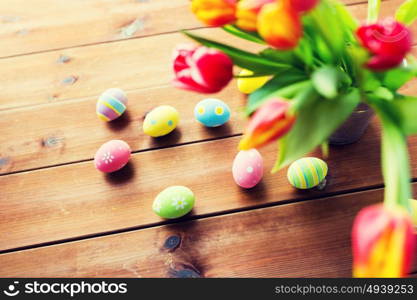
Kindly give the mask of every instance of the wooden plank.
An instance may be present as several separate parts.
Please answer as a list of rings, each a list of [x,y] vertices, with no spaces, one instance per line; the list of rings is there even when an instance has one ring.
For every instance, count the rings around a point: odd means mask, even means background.
[[[379,143],[379,128],[374,125],[369,128],[365,137],[359,142],[349,146],[331,149],[331,156],[327,159],[330,169],[329,183],[325,191],[298,191],[289,186],[284,170],[272,176],[268,171],[272,168],[276,155],[276,146],[272,145],[262,150],[265,162],[265,176],[263,182],[257,188],[247,191],[237,187],[231,176],[231,165],[236,152],[239,137],[139,153],[135,154],[127,167],[118,173],[109,176],[98,172],[91,161],[4,176],[0,177],[2,192],[0,196],[0,246],[1,250],[123,229],[160,223],[161,219],[152,213],[151,208],[154,197],[164,188],[171,185],[186,185],[195,192],[197,199],[195,208],[191,216],[197,216],[259,206],[263,204],[298,199],[309,199],[331,194],[378,186],[382,184],[380,172]],[[413,138],[410,143],[411,161],[413,176],[417,177],[417,139]]]
[[[128,93],[129,101],[127,116],[109,124],[101,121],[95,115],[95,108],[96,98],[92,97],[84,99],[23,108],[10,111],[0,111],[0,127],[2,131],[0,138],[0,174],[1,174],[91,159],[100,145],[111,139],[122,139],[129,143],[133,151],[137,151],[181,144],[195,141],[211,139],[241,134],[246,120],[240,113],[245,104],[244,96],[237,90],[235,83],[231,83],[223,92],[212,96],[222,99],[227,102],[233,112],[230,122],[226,126],[210,130],[202,126],[195,121],[193,111],[195,104],[205,96],[176,89],[166,86],[152,89],[136,90]],[[143,134],[142,129],[142,121],[144,114],[156,105],[169,104],[174,106],[180,111],[181,121],[178,130],[169,136],[155,140]],[[402,89],[406,94],[417,95],[416,79]]]
[[[3,0],[0,4],[0,25],[2,22],[2,29],[0,33],[2,44],[0,51],[0,57],[9,56],[61,48],[112,41],[176,31],[183,28],[193,28],[202,26],[192,15],[189,9],[189,0],[157,0],[153,1],[121,0],[94,0],[90,1],[80,0],[67,1],[63,0],[37,0],[28,2],[24,0]],[[175,23],[172,18],[172,14],[175,14]]]
[[[128,92],[129,101],[127,115],[109,124],[98,119],[95,113],[96,97],[91,98],[45,105],[0,112],[0,126],[2,133],[0,137],[0,174],[84,160],[92,159],[96,150],[105,142],[112,139],[123,139],[130,145],[133,151],[144,150],[190,142],[234,135],[242,132],[244,118],[240,117],[240,112],[245,103],[244,98],[237,90],[235,82],[222,92],[213,96],[225,100],[231,108],[232,112],[231,119],[227,125],[214,129],[208,129],[198,123],[194,117],[194,105],[206,96],[169,87],[165,87]],[[142,130],[143,116],[156,105],[170,104],[178,109],[181,119],[179,128],[167,137],[154,139],[144,134]]]
[[[203,26],[192,14],[189,8],[189,0],[156,0],[152,1],[144,0],[74,0],[70,1],[62,0],[33,0],[29,2],[25,0],[2,0],[0,4],[0,39],[2,43],[0,50],[0,57],[18,55],[54,49],[121,40],[136,37],[140,37]],[[352,4],[364,2],[360,0],[345,0],[344,3]],[[174,22],[171,14],[175,14],[175,22]]]
[[[2,93],[0,99],[0,110],[11,108],[65,100],[96,96],[107,88],[115,86],[128,90],[158,86],[168,84],[172,78],[171,67],[171,51],[177,44],[188,40],[178,33],[148,37],[144,39],[133,39],[109,43],[61,50],[9,58],[0,60],[0,78],[2,78]],[[250,49],[257,48],[256,44],[234,38],[219,29],[203,29],[195,32],[202,34],[206,34],[213,38]],[[349,6],[353,13],[361,19],[366,16],[365,4]],[[384,5],[383,15],[390,15],[400,0],[391,0]],[[417,29],[417,24],[412,28]]]
[[[69,277],[163,277],[179,275],[186,270],[199,271],[202,277],[351,277],[351,263],[350,234],[353,218],[361,208],[376,202],[382,197],[382,189],[342,196],[254,210],[131,232],[0,255],[0,277]],[[170,252],[164,248],[166,239],[173,236],[181,237],[182,242],[180,247]]]

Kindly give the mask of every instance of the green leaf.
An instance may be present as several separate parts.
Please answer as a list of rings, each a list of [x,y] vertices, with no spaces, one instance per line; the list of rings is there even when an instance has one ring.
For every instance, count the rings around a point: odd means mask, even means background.
[[[326,98],[331,99],[337,96],[342,77],[341,71],[333,66],[324,66],[312,73],[312,82],[314,87],[318,93]]]
[[[394,94],[388,89],[384,87],[380,86],[376,88],[372,93],[374,96],[380,98],[378,99],[386,100],[390,101],[394,99]]]
[[[259,55],[273,61],[280,63],[290,64],[291,65],[297,62],[297,59],[293,51],[282,51],[271,48],[266,48],[259,53]]]
[[[360,101],[360,92],[356,89],[351,89],[349,92],[334,100],[323,99],[313,92],[309,92],[305,95],[306,101],[298,108],[297,120],[290,132],[279,141],[279,155],[273,171],[275,172],[311,151],[316,147],[325,142],[332,133],[349,117]]]
[[[375,23],[378,19],[378,17],[380,9],[381,0],[368,0],[368,19],[367,17],[368,23]]]
[[[278,97],[291,98],[296,94],[310,82],[306,80],[307,76],[295,70],[290,70],[284,75],[278,75],[269,80],[265,85],[251,94],[248,99],[248,103],[246,109],[246,113],[249,115],[262,105],[266,101],[274,97]]]
[[[343,27],[347,29],[346,31],[349,32],[355,32],[358,26],[358,22],[347,9],[345,5],[337,1],[333,3],[341,22],[345,25]]]
[[[229,56],[233,60],[234,64],[242,68],[248,69],[258,73],[276,74],[289,69],[293,66],[286,64],[274,62],[266,58],[260,56],[256,54],[249,52],[220,43],[192,34],[188,32],[182,32],[187,36],[196,41],[208,47],[215,48],[221,51]]]
[[[417,134],[417,97],[398,95],[397,94],[397,98],[392,102],[391,102],[399,114],[400,116],[401,127],[406,135],[412,135]]]
[[[329,1],[320,1],[320,4],[313,10],[309,14],[306,18],[311,22],[314,27],[317,36],[321,37],[329,49],[332,53],[332,57],[338,59],[341,55],[345,46],[345,39],[343,26],[342,21],[339,17],[338,12],[333,3]]]
[[[395,16],[396,20],[409,26],[410,25],[414,22],[417,17],[417,0],[406,0],[397,10]]]
[[[382,76],[382,85],[394,91],[398,90],[401,87],[415,76],[415,72],[412,68],[406,67],[400,67],[388,71],[383,73]]]
[[[250,41],[260,44],[266,44],[264,40],[259,36],[255,33],[250,33],[242,30],[236,26],[234,25],[226,25],[221,28],[225,31],[240,38]]]

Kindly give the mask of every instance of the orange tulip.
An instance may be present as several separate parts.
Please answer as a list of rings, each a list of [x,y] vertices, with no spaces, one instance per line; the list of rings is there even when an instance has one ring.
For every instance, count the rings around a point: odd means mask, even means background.
[[[276,2],[276,0],[242,0],[238,2],[237,7],[236,15],[237,19],[236,24],[239,27],[244,30],[251,31],[257,31],[257,21],[258,15],[261,9],[265,4],[269,3]]]
[[[201,21],[206,24],[210,26],[222,26],[234,22],[236,18],[235,14],[236,12],[236,0],[193,0],[191,6],[192,11],[197,17]]]
[[[296,119],[294,114],[290,112],[289,113],[290,103],[283,99],[272,99],[261,106],[255,113],[250,120],[245,132],[245,134],[239,145],[239,150],[247,150],[261,147],[285,135],[292,127]]]
[[[413,225],[410,217],[404,209],[400,208],[389,209],[382,205],[374,205],[365,208],[359,212],[354,222],[352,233],[353,259],[353,275],[356,277],[403,277],[410,271],[416,238],[413,233]]]
[[[267,43],[281,50],[289,50],[296,47],[302,35],[302,29],[301,18],[299,14],[286,5],[277,3],[270,3],[263,6],[258,16],[258,21],[257,26],[259,34],[264,38]]]

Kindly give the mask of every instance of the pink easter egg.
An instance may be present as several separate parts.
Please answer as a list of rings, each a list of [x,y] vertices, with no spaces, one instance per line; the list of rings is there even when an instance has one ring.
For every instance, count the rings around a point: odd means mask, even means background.
[[[126,165],[129,160],[131,154],[131,150],[129,145],[125,142],[121,140],[112,140],[103,144],[98,150],[95,155],[94,160],[95,166],[98,170],[106,173],[110,173],[118,170],[122,168]]]
[[[257,185],[261,180],[263,176],[263,160],[261,155],[256,149],[252,149],[247,151],[240,151],[237,155],[234,160],[232,169],[233,177],[237,185],[241,187],[246,189],[251,188]]]

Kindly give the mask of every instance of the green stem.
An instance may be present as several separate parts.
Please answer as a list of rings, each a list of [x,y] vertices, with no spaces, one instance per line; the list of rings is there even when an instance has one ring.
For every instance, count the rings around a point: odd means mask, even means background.
[[[406,137],[399,126],[387,115],[380,111],[379,112],[382,122],[382,164],[385,186],[385,194],[384,201],[385,205],[392,207],[400,205],[411,212],[409,200],[412,196],[411,190],[410,179],[409,161]]]
[[[368,0],[368,15],[367,20],[368,24],[371,24],[376,22],[377,21],[380,9],[381,0]]]

